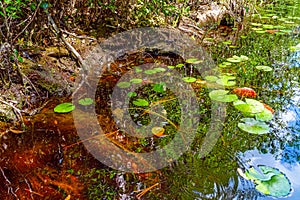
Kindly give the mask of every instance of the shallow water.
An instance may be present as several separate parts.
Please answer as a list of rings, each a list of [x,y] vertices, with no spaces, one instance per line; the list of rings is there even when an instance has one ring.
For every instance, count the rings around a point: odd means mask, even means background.
[[[275,199],[257,191],[253,182],[246,180],[237,173],[238,167],[244,170],[252,166],[266,165],[278,169],[285,174],[291,183],[292,191],[285,199],[300,199],[300,193],[300,90],[299,86],[300,68],[299,64],[300,52],[289,52],[289,46],[299,43],[299,19],[294,19],[295,26],[288,25],[284,28],[292,31],[281,35],[273,33],[257,33],[249,24],[243,34],[248,37],[236,40],[238,48],[232,48],[222,42],[213,44],[206,49],[212,53],[216,65],[221,63],[233,55],[246,55],[251,59],[245,64],[238,64],[237,68],[221,69],[222,73],[233,73],[236,77],[237,85],[226,89],[231,90],[236,87],[251,87],[258,93],[257,99],[266,103],[275,110],[274,117],[270,123],[271,129],[270,133],[263,135],[250,134],[239,129],[237,125],[242,115],[229,102],[226,108],[227,114],[220,137],[209,155],[201,156],[202,143],[211,121],[211,102],[208,97],[209,86],[202,83],[203,79],[188,65],[177,71],[182,74],[197,77],[198,84],[190,83],[198,96],[200,115],[200,121],[196,136],[190,149],[177,160],[162,169],[146,173],[125,173],[108,167],[93,157],[86,144],[94,144],[96,150],[101,133],[91,133],[83,138],[76,132],[80,129],[92,129],[93,125],[88,119],[78,126],[74,126],[72,113],[58,114],[53,112],[53,108],[60,103],[72,101],[69,99],[52,99],[40,114],[30,117],[24,117],[27,130],[22,133],[5,126],[1,127],[0,150],[1,154],[0,165],[0,192],[2,199],[64,199],[70,195],[71,199],[137,199],[140,195],[142,199]],[[153,151],[170,142],[175,136],[180,120],[181,110],[173,92],[168,90],[163,90],[163,85],[156,86],[157,93],[152,91],[153,82],[142,79],[141,86],[136,91],[138,95],[152,103],[163,103],[151,112],[132,109],[131,116],[139,127],[149,124],[150,121],[163,116],[163,122],[155,125],[165,128],[164,136],[153,136],[146,139],[133,137],[118,128],[118,122],[113,119],[112,114],[118,117],[125,113],[122,109],[111,109],[111,97],[113,89],[120,77],[135,66],[155,62],[165,66],[182,63],[183,59],[172,54],[160,54],[152,52],[127,55],[111,65],[110,71],[103,75],[98,83],[98,88],[95,99],[98,122],[107,137],[119,148],[137,153]],[[270,15],[262,19],[253,18],[251,22],[272,23],[277,24],[278,20],[273,21],[275,14]],[[273,72],[257,72],[254,65],[267,65],[272,66]],[[90,107],[78,106],[81,113],[89,112]],[[107,146],[106,152],[113,153],[111,147]],[[280,10],[272,9],[281,18]],[[129,104],[134,107],[133,99]]]

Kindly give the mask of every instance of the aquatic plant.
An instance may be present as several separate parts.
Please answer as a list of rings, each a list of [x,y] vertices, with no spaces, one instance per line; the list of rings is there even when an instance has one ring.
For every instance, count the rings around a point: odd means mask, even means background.
[[[281,172],[277,169],[272,167],[261,165],[256,168],[255,167],[251,167],[245,171],[245,173],[240,169],[238,169],[238,173],[245,179],[253,181],[256,185],[256,189],[263,194],[268,195],[275,197],[284,197],[290,194],[291,190],[291,184],[287,177]]]
[[[63,103],[59,104],[56,106],[55,105],[54,112],[59,113],[67,113],[73,111],[75,109],[75,105],[71,104],[73,103],[68,102],[67,103]]]
[[[241,98],[246,97],[255,98],[257,94],[256,93],[252,88],[245,87],[241,88],[236,88],[231,92],[239,96],[239,97],[243,97]]]

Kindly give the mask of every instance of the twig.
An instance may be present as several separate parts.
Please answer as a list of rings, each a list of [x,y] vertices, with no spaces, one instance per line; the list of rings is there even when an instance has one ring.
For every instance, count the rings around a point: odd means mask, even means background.
[[[61,32],[62,32],[75,37],[81,39],[88,39],[94,41],[98,41],[96,39],[91,37],[85,36],[81,36],[77,35],[74,33],[69,32],[65,30],[61,30]]]
[[[135,196],[139,199],[143,196],[149,191],[153,188],[159,185],[159,183],[155,183],[155,184],[145,189],[140,193],[137,195]]]
[[[34,13],[31,19],[26,25],[20,33],[16,36],[14,38],[12,41],[12,42],[16,40],[28,27],[32,22],[34,19],[36,15],[41,3],[42,3],[42,0],[40,0],[39,4],[38,4]]]
[[[57,26],[53,19],[49,13],[47,13],[48,17],[48,20],[51,25],[53,28],[55,33],[63,42],[67,47],[69,51],[73,53],[82,69],[86,72],[87,70],[87,68],[81,56],[76,50],[65,38],[61,33],[62,32]]]

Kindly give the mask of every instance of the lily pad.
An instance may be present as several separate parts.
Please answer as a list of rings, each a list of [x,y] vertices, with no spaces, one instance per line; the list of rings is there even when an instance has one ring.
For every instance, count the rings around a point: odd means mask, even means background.
[[[256,120],[264,121],[268,121],[272,120],[273,116],[272,112],[269,110],[265,108],[262,112],[255,114]]]
[[[93,104],[93,99],[89,98],[84,98],[82,99],[81,99],[77,102],[81,105],[86,106]]]
[[[256,119],[250,118],[242,118],[241,121],[245,123],[238,123],[238,127],[242,130],[249,133],[258,134],[264,134],[269,133],[269,129],[270,129],[268,125],[264,122],[255,120]]]
[[[144,73],[150,75],[150,74],[154,74],[158,72],[157,71],[153,69],[149,69],[151,70],[145,70]]]
[[[186,82],[195,82],[197,79],[193,77],[183,77],[182,80]]]
[[[67,113],[73,111],[75,109],[75,105],[71,104],[73,103],[68,102],[66,103],[62,103],[58,105],[54,108],[54,112],[59,113]]]
[[[263,65],[259,66],[256,66],[256,69],[266,71],[272,71],[273,69],[271,67],[267,66],[261,66]]]
[[[137,106],[148,106],[149,104],[149,102],[147,100],[143,99],[137,99],[133,101],[133,104]]]
[[[138,78],[134,78],[130,80],[131,83],[138,84],[143,82],[143,80]]]
[[[158,67],[153,69],[154,70],[157,72],[162,72],[166,71],[166,69],[162,67]]]
[[[131,83],[129,82],[121,82],[117,83],[117,86],[120,88],[126,88],[130,87]]]
[[[137,96],[137,93],[135,92],[128,92],[127,95],[128,97],[132,97]]]
[[[153,127],[151,130],[153,134],[154,135],[158,137],[165,137],[168,136],[164,134],[165,130],[163,127]]]
[[[224,86],[231,87],[229,86],[234,86],[236,83],[235,79],[237,78],[233,76],[231,76],[224,75],[219,77],[221,78],[217,80],[216,83]]]
[[[185,62],[191,64],[198,64],[203,62],[203,60],[200,60],[196,58],[190,58],[185,61]]]
[[[291,190],[291,184],[287,177],[281,172],[277,169],[272,167],[261,165],[257,167],[260,169],[256,169],[253,167],[249,168],[245,173],[243,177],[249,180],[252,180],[256,185],[256,189],[260,192],[266,195],[269,195],[275,197],[284,197],[290,194]]]
[[[218,80],[218,77],[216,76],[207,76],[206,75],[205,80],[212,82],[214,82]]]
[[[247,114],[247,113],[252,114],[260,113],[261,112],[265,109],[264,105],[260,102],[256,100],[252,99],[250,99],[246,98],[245,101],[247,102],[241,101],[243,100],[238,100],[233,103],[234,107],[240,111]]]
[[[232,102],[238,99],[237,95],[233,94],[229,94],[228,95],[229,91],[223,90],[214,90],[209,93],[209,96],[212,100],[222,102]]]
[[[179,68],[183,67],[185,65],[181,63],[179,64],[177,64],[176,67]]]

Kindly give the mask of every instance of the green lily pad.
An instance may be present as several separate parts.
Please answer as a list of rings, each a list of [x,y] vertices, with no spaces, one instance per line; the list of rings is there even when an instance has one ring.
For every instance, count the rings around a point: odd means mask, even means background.
[[[273,175],[278,175],[278,173],[273,173],[275,172],[271,173],[273,172],[267,173],[266,174],[261,172],[260,172],[253,167],[250,167],[245,173],[245,177],[249,180],[254,180],[267,181],[271,179]]]
[[[75,109],[75,105],[71,104],[73,103],[68,102],[66,103],[62,103],[58,105],[54,108],[54,112],[59,113],[67,113],[73,111]]]
[[[273,116],[272,112],[269,110],[265,108],[262,112],[255,114],[256,120],[264,121],[268,121],[272,120]]]
[[[145,70],[144,73],[150,75],[150,74],[154,74],[158,72],[157,71],[153,69],[149,69],[151,70]]]
[[[269,195],[275,197],[284,197],[290,194],[291,190],[291,184],[287,177],[281,172],[277,169],[272,167],[262,165],[258,166],[258,167],[260,171],[259,171],[253,167],[249,168],[245,173],[245,178],[249,179],[247,180],[252,180],[256,185],[256,189],[260,192],[266,195]]]
[[[158,67],[153,69],[154,70],[157,72],[162,72],[166,71],[166,69],[161,67]]]
[[[293,51],[300,51],[300,43],[295,46],[290,47],[290,50]]]
[[[237,95],[233,94],[229,94],[228,95],[229,91],[223,90],[214,90],[209,93],[209,98],[210,96],[211,100],[222,102],[232,102],[238,99]]]
[[[137,99],[133,101],[133,104],[137,106],[148,106],[149,104],[149,102],[147,100],[143,99]]]
[[[263,34],[267,32],[263,30],[262,30],[258,30],[254,32],[261,34]]]
[[[181,64],[177,64],[176,67],[179,68],[184,67],[184,64],[180,63]]]
[[[131,83],[129,82],[121,82],[117,83],[117,86],[120,88],[126,88],[130,87]]]
[[[262,26],[264,29],[274,29],[274,27],[275,26],[266,24]]]
[[[252,26],[257,26],[258,27],[263,25],[260,23],[251,23]]]
[[[236,83],[235,79],[237,78],[233,76],[231,76],[224,75],[219,77],[221,78],[217,80],[216,83],[224,86],[231,87],[229,86],[234,86]]]
[[[200,60],[196,58],[190,58],[185,61],[185,62],[191,64],[198,64],[203,62],[203,60]]]
[[[143,80],[138,78],[134,78],[130,80],[131,83],[138,84],[143,82]]]
[[[266,71],[272,71],[273,69],[271,67],[267,66],[261,66],[263,65],[259,66],[256,66],[256,69]]]
[[[245,123],[238,123],[238,127],[242,130],[249,133],[258,134],[264,134],[269,133],[269,129],[270,129],[268,125],[264,122],[255,120],[256,119],[250,118],[242,118],[241,121]]]
[[[170,69],[174,69],[175,67],[176,66],[171,66],[171,65],[167,67]]]
[[[236,58],[233,57],[231,58],[227,58],[226,60],[233,63],[238,63],[243,61],[238,57],[234,57]]]
[[[218,80],[219,78],[216,76],[205,76],[205,80],[212,82],[214,82]]]
[[[132,97],[137,96],[137,93],[135,92],[128,92],[127,95],[128,97]]]
[[[153,89],[156,93],[157,92],[161,93],[165,91],[164,89],[165,83],[157,83],[153,85]]]
[[[224,41],[223,44],[229,45],[233,43],[232,42],[231,40],[226,40],[228,41]]]
[[[86,106],[93,104],[94,100],[93,102],[93,99],[89,98],[84,98],[82,99],[81,99],[77,102],[81,105]]]
[[[141,68],[137,66],[135,67],[134,68],[137,74],[138,73],[139,73],[143,71],[144,70],[140,69]]]
[[[241,101],[243,100],[238,100],[233,103],[234,107],[240,111],[247,114],[254,114],[259,113],[263,111],[264,111],[265,107],[264,106],[261,102],[257,101],[258,100],[250,99],[246,98],[245,101],[247,102]]]
[[[183,77],[182,80],[186,82],[195,82],[197,79],[193,77]]]

